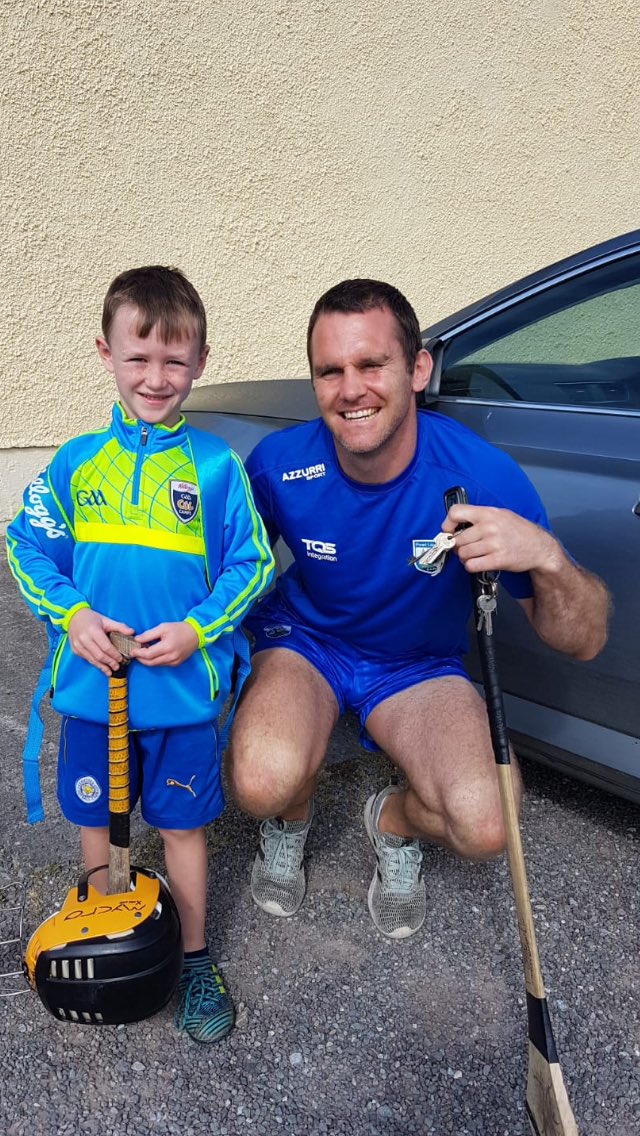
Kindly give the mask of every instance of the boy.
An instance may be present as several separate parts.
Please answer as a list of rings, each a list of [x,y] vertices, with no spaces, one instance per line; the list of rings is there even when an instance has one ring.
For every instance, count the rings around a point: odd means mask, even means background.
[[[140,796],[143,819],[159,829],[164,842],[166,865],[182,924],[185,955],[176,1023],[198,1041],[215,1042],[233,1027],[234,1009],[205,943],[207,855],[204,827],[223,811],[217,719],[229,693],[240,621],[271,578],[274,560],[241,463],[225,442],[187,427],[180,408],[207,363],[206,316],[199,295],[180,271],[159,266],[124,271],[109,287],[103,306],[102,334],[95,342],[104,367],[113,375],[119,396],[109,427],[77,437],[61,447],[46,470],[26,489],[24,506],[7,530],[10,566],[24,598],[38,617],[48,621],[59,637],[53,665],[53,705],[62,715],[57,794],[65,817],[81,827],[81,845],[87,870],[108,862],[108,677],[122,660],[107,633],[135,634],[138,643],[129,677],[132,803]]]

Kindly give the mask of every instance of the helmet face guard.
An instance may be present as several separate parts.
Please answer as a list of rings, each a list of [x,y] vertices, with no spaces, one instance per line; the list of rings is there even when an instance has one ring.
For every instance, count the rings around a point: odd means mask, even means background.
[[[44,921],[31,937],[27,948],[24,966],[30,984],[38,993],[45,1007],[58,1019],[90,1024],[118,1024],[141,1020],[154,1014],[168,1002],[175,990],[181,973],[183,957],[180,923],[175,903],[164,881],[152,871],[135,868],[131,872],[131,891],[105,895],[94,890],[85,874],[69,893],[62,908]]]

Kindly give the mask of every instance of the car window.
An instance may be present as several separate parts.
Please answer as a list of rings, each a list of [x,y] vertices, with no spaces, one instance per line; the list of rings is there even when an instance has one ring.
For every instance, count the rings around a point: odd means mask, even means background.
[[[454,336],[444,348],[441,368],[440,395],[485,400],[517,401],[640,411],[640,256],[636,255],[592,269],[528,297],[501,312],[479,319],[476,325]]]

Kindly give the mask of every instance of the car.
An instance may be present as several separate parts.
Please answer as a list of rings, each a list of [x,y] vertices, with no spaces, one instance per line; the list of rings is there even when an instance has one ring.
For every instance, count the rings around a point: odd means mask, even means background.
[[[584,664],[547,649],[533,633],[517,604],[501,590],[495,630],[507,717],[516,751],[640,803],[640,657],[636,638],[640,631],[640,315],[640,229],[605,242],[544,268],[426,328],[422,342],[435,359],[429,391],[418,398],[422,413],[434,410],[453,418],[510,454],[528,474],[546,505],[553,531],[578,563],[604,578],[613,596],[613,611],[609,642],[597,659]],[[309,379],[238,381],[203,389],[188,402],[189,421],[224,437],[243,459],[265,434],[318,415]],[[479,681],[478,659],[472,650],[469,660],[470,675]],[[287,550],[277,550],[280,568],[287,562]]]

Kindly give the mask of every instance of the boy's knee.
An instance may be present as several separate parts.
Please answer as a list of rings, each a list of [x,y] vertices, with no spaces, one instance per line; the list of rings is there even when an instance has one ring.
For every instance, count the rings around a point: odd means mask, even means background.
[[[179,829],[159,828],[158,831],[161,838],[165,844],[182,845],[186,844],[197,838],[197,834],[202,833],[202,828],[190,829]]]

